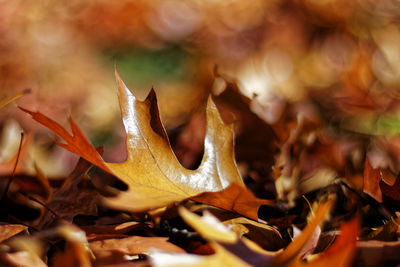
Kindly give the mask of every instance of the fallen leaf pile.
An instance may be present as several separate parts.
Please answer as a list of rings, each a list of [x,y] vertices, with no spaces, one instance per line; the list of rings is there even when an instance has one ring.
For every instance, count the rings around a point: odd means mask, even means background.
[[[205,115],[193,114],[194,118],[206,122],[200,126],[192,120],[178,129],[171,140],[161,121],[155,91],[151,90],[144,102],[137,100],[116,72],[120,108],[126,135],[126,160],[118,163],[106,162],[102,156],[104,148],[95,148],[74,120],[70,117],[70,131],[44,114],[25,106],[19,106],[20,110],[58,136],[55,143],[81,158],[69,175],[61,178],[47,177],[29,154],[35,140],[34,133],[22,133],[17,155],[8,160],[0,163],[1,182],[0,266],[274,266],[391,266],[400,263],[399,223],[400,182],[393,164],[380,164],[371,144],[383,151],[388,151],[384,141],[371,137],[362,139],[358,133],[335,135],[313,114],[299,113],[299,106],[291,105],[278,123],[271,124],[259,117],[254,110],[254,102],[238,92],[235,82],[228,82],[224,92],[205,101]],[[199,145],[200,135],[193,138],[193,145],[184,136],[194,136],[194,132],[203,130],[205,135],[203,145]],[[0,107],[11,103],[24,94],[0,101]],[[227,118],[234,113],[234,123],[227,125],[221,117]],[[33,163],[34,173],[27,167]],[[361,155],[351,153],[358,150]]]

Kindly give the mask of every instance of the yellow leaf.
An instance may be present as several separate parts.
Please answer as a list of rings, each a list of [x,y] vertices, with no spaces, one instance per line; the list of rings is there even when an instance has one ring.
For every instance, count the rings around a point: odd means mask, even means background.
[[[200,166],[195,170],[186,169],[180,164],[172,150],[165,131],[160,119],[155,94],[153,89],[144,101],[137,100],[125,85],[116,71],[122,117],[127,135],[127,160],[120,163],[105,163],[74,122],[71,119],[72,136],[60,125],[38,112],[34,112],[21,108],[25,112],[29,113],[33,118],[50,129],[67,142],[60,145],[96,165],[112,173],[128,185],[127,191],[120,192],[116,197],[106,199],[106,203],[115,208],[133,211],[143,211],[167,205],[176,201],[180,201],[204,192],[215,192],[223,190],[233,183],[244,186],[234,159],[233,138],[233,126],[224,124],[213,101],[209,97],[206,110],[207,120],[207,127],[204,145],[204,155]]]
[[[209,97],[207,107],[207,130],[204,145],[205,152],[201,164],[197,170],[188,170],[181,165],[173,153],[160,120],[154,91],[151,92],[145,101],[137,101],[116,72],[119,92],[119,97],[124,125],[127,133],[127,161],[120,163],[106,163],[107,167],[118,177],[122,179],[130,188],[125,192],[121,192],[117,197],[108,199],[107,203],[114,207],[132,210],[143,210],[166,205],[175,201],[180,201],[203,192],[214,191],[219,191],[227,187],[233,182],[243,184],[235,163],[233,153],[233,127],[225,125],[222,121],[215,105]]]

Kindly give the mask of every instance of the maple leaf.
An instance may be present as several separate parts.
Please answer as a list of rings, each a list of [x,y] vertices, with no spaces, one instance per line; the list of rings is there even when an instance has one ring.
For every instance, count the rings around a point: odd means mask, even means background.
[[[128,190],[120,193],[115,197],[106,199],[106,203],[116,208],[134,211],[139,211],[167,205],[173,202],[183,200],[203,192],[214,192],[226,189],[231,183],[236,183],[245,189],[234,159],[233,140],[233,126],[224,124],[213,101],[209,97],[206,110],[207,120],[207,127],[204,145],[204,154],[200,166],[195,170],[186,169],[179,163],[170,146],[166,132],[160,120],[155,93],[152,89],[145,101],[138,101],[129,90],[116,71],[122,117],[127,135],[127,160],[120,163],[105,163],[76,124],[70,118],[72,136],[60,125],[38,112],[34,112],[21,108],[25,112],[29,113],[35,120],[47,127],[67,142],[58,144],[94,164],[115,175],[128,185]]]

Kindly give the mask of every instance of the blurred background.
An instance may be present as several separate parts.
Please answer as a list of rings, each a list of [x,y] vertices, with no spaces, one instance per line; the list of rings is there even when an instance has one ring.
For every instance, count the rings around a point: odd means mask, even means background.
[[[40,126],[15,107],[19,105],[32,110],[38,110],[67,127],[67,115],[71,115],[96,146],[104,145],[106,149],[105,158],[110,161],[124,160],[124,138],[116,92],[114,64],[130,90],[142,100],[152,87],[157,91],[161,116],[170,134],[176,153],[185,166],[195,168],[201,154],[204,129],[202,113],[207,95],[213,93],[226,121],[235,122],[236,127],[238,163],[244,177],[249,177],[249,184],[262,184],[264,189],[274,192],[274,184],[267,184],[265,180],[310,177],[317,171],[328,177],[344,176],[349,177],[360,175],[367,154],[374,167],[381,166],[397,172],[399,159],[396,155],[400,142],[397,135],[400,131],[399,107],[400,85],[400,2],[389,0],[376,1],[368,0],[271,0],[267,1],[213,0],[125,0],[115,1],[94,0],[1,1],[0,2],[0,100],[29,88],[32,93],[3,108],[0,115],[1,131],[0,162],[7,162],[15,153],[18,147],[21,129],[34,135],[30,157],[50,176],[61,176],[69,172],[76,159],[67,152],[53,144],[49,131]],[[283,182],[276,184],[278,193],[291,189]],[[32,164],[27,164],[26,171],[33,171]],[[310,185],[305,182],[303,186],[309,190]]]

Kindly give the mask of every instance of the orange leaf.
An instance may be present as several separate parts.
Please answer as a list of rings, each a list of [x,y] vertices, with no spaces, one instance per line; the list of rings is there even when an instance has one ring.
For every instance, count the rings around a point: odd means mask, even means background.
[[[23,111],[31,115],[33,119],[40,123],[48,128],[60,137],[66,141],[66,144],[62,143],[56,141],[57,144],[70,151],[84,158],[88,161],[102,168],[107,171],[110,171],[108,167],[104,163],[104,162],[99,154],[72,119],[73,118],[69,118],[72,132],[72,135],[59,124],[46,116],[39,112],[33,112],[23,108],[18,107]]]

